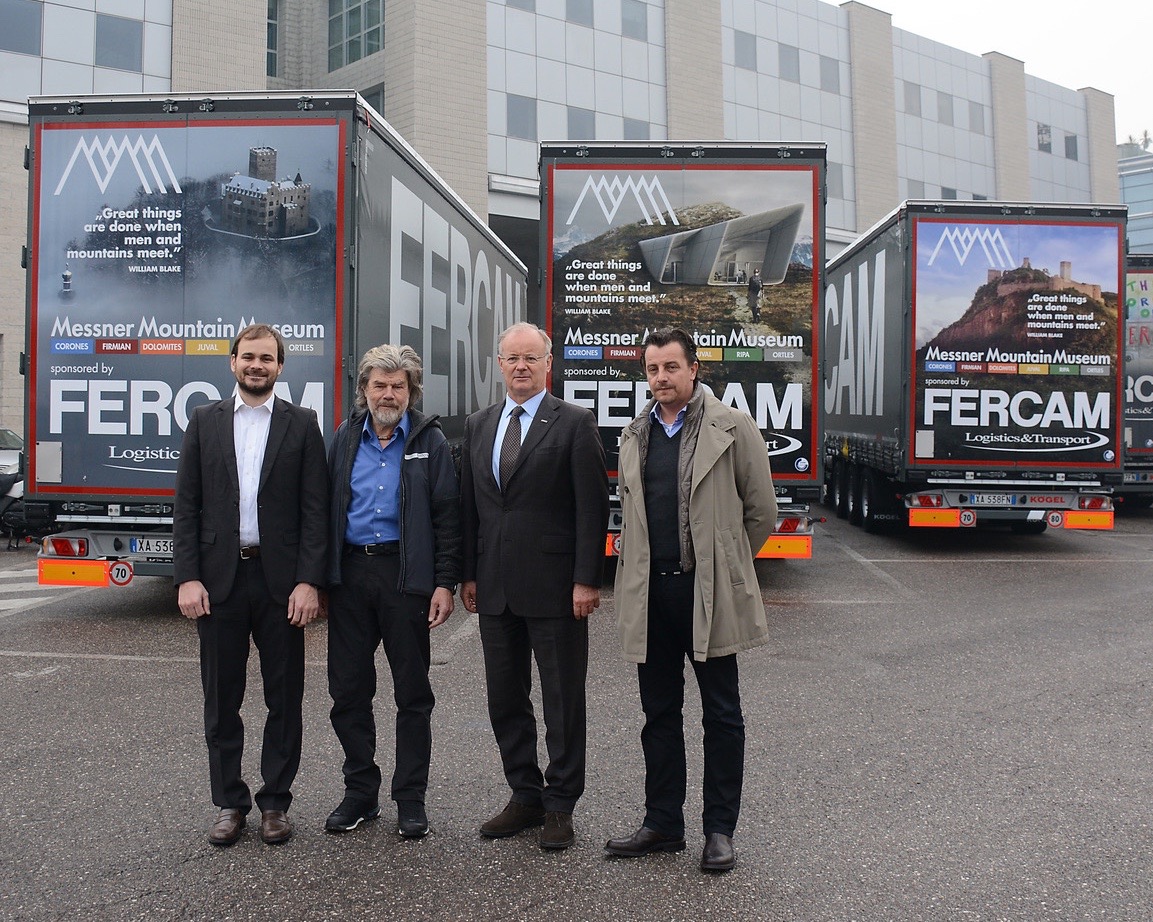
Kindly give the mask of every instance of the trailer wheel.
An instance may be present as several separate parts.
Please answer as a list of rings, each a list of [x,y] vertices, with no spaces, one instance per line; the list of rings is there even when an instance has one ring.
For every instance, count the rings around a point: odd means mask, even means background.
[[[849,511],[848,484],[848,463],[842,459],[838,459],[835,464],[832,489],[833,505],[837,518],[847,518]]]
[[[883,478],[871,469],[866,469],[864,473],[861,496],[861,516],[863,528],[870,533],[875,533],[881,528],[881,522],[879,516],[884,510],[886,502],[883,496]]]
[[[850,523],[856,525],[862,525],[862,500],[864,473],[865,469],[860,464],[850,464],[847,493],[848,505],[847,517]]]

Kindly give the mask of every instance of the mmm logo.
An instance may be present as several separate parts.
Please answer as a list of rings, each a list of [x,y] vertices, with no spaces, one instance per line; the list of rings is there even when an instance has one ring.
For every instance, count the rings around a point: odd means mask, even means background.
[[[999,228],[981,227],[945,227],[928,261],[928,265],[932,266],[943,245],[947,242],[950,246],[960,265],[964,265],[974,247],[979,244],[990,267],[1011,269],[1016,265]]]
[[[631,193],[646,223],[650,225],[655,223],[680,225],[678,220],[657,177],[633,179],[632,175],[623,180],[618,176],[609,177],[603,174],[598,178],[589,176],[565,224],[570,226],[590,190],[599,204],[606,221],[611,223],[625,198]],[[666,211],[669,220],[664,219]]]
[[[128,156],[146,193],[151,194],[155,190],[161,193],[167,192],[165,177],[169,186],[177,193],[182,191],[158,137],[154,134],[148,143],[141,134],[134,141],[126,134],[118,140],[111,136],[103,143],[95,136],[90,143],[82,136],[78,142],[53,194],[60,195],[79,157],[84,156],[101,192],[105,192],[123,157]]]

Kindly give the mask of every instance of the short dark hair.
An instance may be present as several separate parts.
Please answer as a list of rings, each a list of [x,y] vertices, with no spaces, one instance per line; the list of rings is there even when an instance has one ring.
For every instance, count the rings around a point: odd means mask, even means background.
[[[285,347],[283,338],[279,331],[267,324],[254,323],[247,326],[238,333],[232,344],[230,355],[235,358],[238,354],[239,343],[244,340],[271,337],[277,342],[277,354],[278,364],[284,364]]]
[[[663,347],[675,342],[681,345],[689,365],[699,362],[695,344],[687,332],[679,328],[662,328],[650,332],[643,341],[641,358],[643,366],[645,361],[644,356],[649,346]]]

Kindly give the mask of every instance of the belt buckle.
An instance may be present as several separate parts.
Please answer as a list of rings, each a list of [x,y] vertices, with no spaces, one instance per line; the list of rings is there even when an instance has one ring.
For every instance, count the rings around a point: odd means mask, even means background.
[[[240,548],[240,560],[249,560],[259,557],[259,545],[254,546],[245,546]]]

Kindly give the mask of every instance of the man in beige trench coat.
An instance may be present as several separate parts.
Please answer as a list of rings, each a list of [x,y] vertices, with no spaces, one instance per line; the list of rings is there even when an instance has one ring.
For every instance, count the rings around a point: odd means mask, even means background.
[[[626,858],[685,848],[683,811],[687,776],[683,726],[684,664],[686,655],[693,666],[701,696],[704,728],[704,791],[702,871],[727,871],[736,864],[732,839],[737,822],[743,778],[744,726],[740,703],[736,653],[766,642],[768,629],[753,559],[776,525],[776,501],[764,439],[749,415],[723,405],[698,379],[699,367],[693,342],[682,329],[653,331],[644,341],[643,360],[653,400],[624,430],[620,444],[619,481],[624,524],[614,592],[625,659],[637,663],[641,702],[646,717],[641,740],[646,766],[646,814],[642,827],[628,837],[608,841],[607,853]]]

